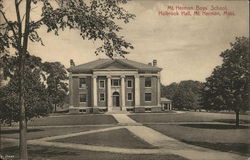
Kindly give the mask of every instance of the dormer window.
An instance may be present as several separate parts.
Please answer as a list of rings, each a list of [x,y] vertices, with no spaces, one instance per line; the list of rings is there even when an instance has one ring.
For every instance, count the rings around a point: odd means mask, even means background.
[[[86,86],[86,78],[79,78],[79,88],[85,88]]]

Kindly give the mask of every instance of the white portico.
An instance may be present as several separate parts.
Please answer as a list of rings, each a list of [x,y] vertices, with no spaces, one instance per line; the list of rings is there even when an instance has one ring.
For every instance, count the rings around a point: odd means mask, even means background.
[[[137,70],[122,70],[124,71],[118,70],[95,70],[93,73],[92,79],[93,89],[93,101],[94,107],[99,107],[97,106],[98,102],[98,91],[97,86],[98,82],[97,81],[97,77],[105,77],[105,79],[107,86],[107,107],[108,111],[111,110],[115,110],[119,109],[122,110],[126,110],[126,82],[125,78],[130,77],[131,83],[134,84],[134,94],[133,99],[135,99],[135,106],[140,106],[140,86],[139,75]]]

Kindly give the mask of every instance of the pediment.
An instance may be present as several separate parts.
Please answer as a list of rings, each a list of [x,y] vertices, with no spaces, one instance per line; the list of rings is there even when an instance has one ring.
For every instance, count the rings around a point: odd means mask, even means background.
[[[126,64],[121,63],[117,61],[113,61],[112,63],[105,64],[97,67],[97,69],[103,69],[112,70],[127,69],[135,69],[135,68]]]

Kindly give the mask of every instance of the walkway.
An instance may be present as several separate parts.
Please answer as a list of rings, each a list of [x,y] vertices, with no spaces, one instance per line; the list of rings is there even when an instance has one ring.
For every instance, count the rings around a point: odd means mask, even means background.
[[[138,123],[130,118],[125,114],[112,114],[113,117],[117,120],[119,125],[140,125],[142,124]]]

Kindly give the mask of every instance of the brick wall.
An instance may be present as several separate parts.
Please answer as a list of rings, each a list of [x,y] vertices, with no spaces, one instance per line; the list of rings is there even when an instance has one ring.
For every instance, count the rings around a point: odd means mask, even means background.
[[[72,85],[73,91],[72,95],[73,97],[73,106],[75,107],[79,107],[79,78],[77,77],[72,77]]]
[[[125,78],[125,105],[128,106],[134,106],[135,104],[134,96],[136,95],[134,93],[135,89],[134,91],[135,82],[134,77],[131,77],[129,76]],[[131,92],[132,92],[133,96],[133,100],[132,101],[128,101],[128,93]],[[128,88],[128,83],[127,82],[128,80],[132,80],[132,88]]]
[[[106,77],[102,76],[98,77],[97,78],[97,106],[98,106],[102,107],[107,106],[107,89],[106,91],[107,85],[107,81]],[[101,89],[99,85],[100,85],[99,82],[99,80],[104,80],[105,81],[105,85],[104,89]],[[105,100],[103,101],[98,100],[100,99],[100,93],[104,93],[105,95]]]
[[[151,86],[150,88],[146,88],[145,85],[145,78],[146,77],[142,76],[140,78],[140,105],[143,106],[153,106],[157,105],[158,100],[157,95],[158,90],[157,92],[157,90],[158,80],[156,76],[151,77]],[[145,93],[151,93],[151,102],[146,102],[145,99]]]

